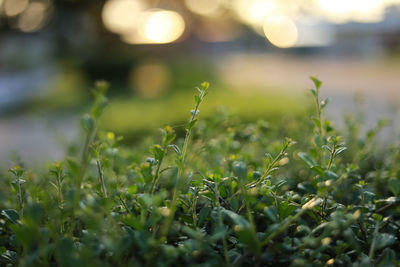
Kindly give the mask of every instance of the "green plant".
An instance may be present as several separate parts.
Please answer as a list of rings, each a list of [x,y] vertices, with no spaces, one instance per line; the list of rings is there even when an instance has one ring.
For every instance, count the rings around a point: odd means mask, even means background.
[[[107,102],[105,83],[98,83],[94,92],[95,100],[92,108],[82,121],[85,138],[79,153],[69,155],[64,161],[54,163],[48,170],[35,174],[19,166],[12,168],[2,182],[12,187],[11,192],[6,186],[0,187],[0,264],[7,266],[185,266],[387,266],[399,266],[400,192],[399,144],[395,141],[388,146],[381,145],[377,137],[383,122],[362,136],[359,120],[348,117],[346,131],[338,131],[323,113],[328,100],[320,101],[321,81],[312,77],[315,88],[311,90],[316,106],[312,119],[300,117],[283,117],[276,123],[265,122],[245,123],[221,110],[202,118],[198,111],[209,91],[209,83],[201,84],[195,97],[195,106],[182,134],[177,127],[166,126],[161,130],[160,144],[147,137],[133,147],[121,145],[121,137],[111,132],[103,132],[98,122]]]

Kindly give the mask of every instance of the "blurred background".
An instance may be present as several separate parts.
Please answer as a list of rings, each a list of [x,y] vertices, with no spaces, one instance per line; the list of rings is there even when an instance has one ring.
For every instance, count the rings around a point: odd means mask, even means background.
[[[338,120],[347,112],[355,112],[354,97],[362,98],[369,124],[373,125],[379,117],[396,118],[400,99],[400,0],[85,0],[0,0],[0,162],[7,165],[16,154],[29,163],[41,163],[51,159],[62,157],[65,145],[79,135],[79,115],[87,109],[90,99],[90,90],[95,80],[102,79],[111,82],[110,97],[111,101],[102,122],[104,128],[124,135],[125,139],[132,142],[166,124],[178,124],[186,119],[191,106],[194,87],[204,80],[210,81],[212,91],[202,113],[211,114],[216,107],[221,105],[236,113],[245,120],[268,119],[304,112],[308,105],[307,88],[312,87],[308,77],[313,74],[323,81],[323,94],[330,97],[329,115]]]

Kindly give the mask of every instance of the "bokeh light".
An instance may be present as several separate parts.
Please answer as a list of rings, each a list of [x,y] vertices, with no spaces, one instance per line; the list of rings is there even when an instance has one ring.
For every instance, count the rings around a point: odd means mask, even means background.
[[[146,62],[148,63],[143,63],[131,71],[130,80],[130,84],[132,89],[139,95],[146,98],[158,96],[166,90],[171,80],[171,74],[168,68],[165,64],[158,62]]]
[[[265,35],[270,42],[274,45],[281,48],[288,48],[293,46],[296,44],[298,37],[298,31],[295,23],[289,17],[282,14],[273,14],[266,19],[264,23],[263,28]]]
[[[178,39],[182,35],[184,31],[185,25],[183,18],[177,13],[172,11],[166,11],[162,10],[160,11],[153,11],[146,14],[148,15],[144,17],[143,26],[140,30],[145,37],[155,43],[167,43],[172,42]]]
[[[138,0],[108,0],[103,7],[102,14],[103,23],[107,29],[115,33],[121,34],[125,34],[135,29],[142,13],[146,7],[142,1]]]
[[[277,3],[273,0],[235,0],[233,3],[233,8],[240,20],[247,24],[254,25],[262,25],[262,23],[266,18],[269,14],[275,11],[277,7]]]
[[[185,23],[181,15],[174,11],[158,9],[153,9],[144,12],[140,19],[138,23],[137,31],[132,32],[123,36],[123,41],[133,44],[159,44],[170,43],[175,41],[181,37],[184,32],[185,28]]]
[[[387,5],[384,0],[337,0],[333,1],[329,0],[318,0],[319,12],[324,18],[331,22],[336,23],[345,23],[350,21],[365,22],[365,23],[372,22],[377,22],[383,19],[384,13],[385,8]]]
[[[27,0],[5,0],[3,4],[4,11],[6,15],[6,16],[10,17],[19,15],[20,14],[26,9],[29,3],[29,1]]]
[[[212,16],[218,14],[219,12],[222,8],[223,4],[223,0],[185,0],[185,3],[188,9],[193,13],[205,16]]]
[[[19,16],[18,21],[18,27],[21,31],[26,32],[33,32],[38,30],[44,26],[47,16],[47,7],[45,3],[41,2],[33,2],[29,4],[29,5],[23,13]]]

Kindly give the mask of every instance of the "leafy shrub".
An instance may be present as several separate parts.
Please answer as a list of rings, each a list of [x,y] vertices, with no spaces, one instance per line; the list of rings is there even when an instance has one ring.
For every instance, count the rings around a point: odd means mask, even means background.
[[[98,83],[94,92],[95,101],[89,113],[83,116],[82,123],[85,136],[79,157],[68,157],[63,161],[52,164],[47,171],[34,174],[20,165],[14,166],[1,180],[0,261],[3,266],[168,266],[329,266],[398,266],[400,214],[399,202],[400,186],[400,147],[398,143],[380,149],[376,136],[383,126],[383,122],[363,136],[358,130],[360,126],[353,117],[347,120],[347,129],[341,135],[323,115],[327,100],[321,100],[319,94],[321,82],[313,77],[315,88],[310,90],[315,102],[315,116],[310,120],[306,118],[284,118],[279,125],[270,125],[264,121],[245,125],[221,111],[206,119],[198,121],[200,107],[209,92],[209,83],[202,83],[194,97],[195,105],[184,128],[184,135],[177,138],[174,129],[168,125],[162,129],[160,142],[147,148],[152,141],[147,139],[135,147],[120,146],[121,138],[110,132],[98,131],[98,122],[107,102],[105,95],[108,85],[103,82]],[[283,136],[291,135],[297,142]]]

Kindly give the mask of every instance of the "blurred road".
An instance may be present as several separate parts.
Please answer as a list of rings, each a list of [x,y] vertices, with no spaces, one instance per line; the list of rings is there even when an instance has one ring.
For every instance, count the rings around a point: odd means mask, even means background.
[[[323,83],[321,91],[322,96],[331,98],[327,109],[328,114],[336,120],[341,120],[345,112],[354,112],[354,97],[358,95],[363,97],[365,101],[364,106],[368,125],[372,125],[379,119],[383,117],[390,118],[395,116],[400,107],[400,59],[385,59],[381,57],[370,58],[322,56],[299,56],[263,54],[250,54],[236,54],[225,58],[219,65],[219,71],[221,79],[234,90],[265,90],[265,88],[276,88],[276,90],[287,90],[294,93],[306,93],[308,88],[312,88],[312,83],[308,77],[312,75],[318,77]]]

